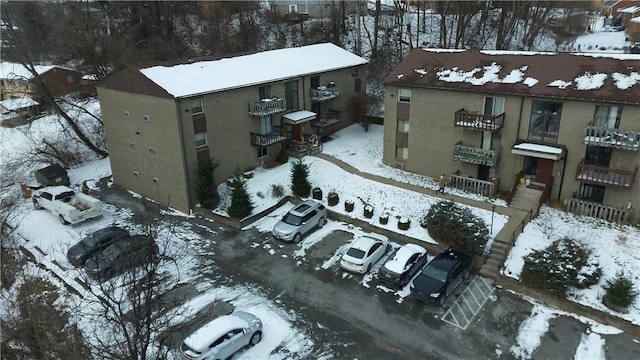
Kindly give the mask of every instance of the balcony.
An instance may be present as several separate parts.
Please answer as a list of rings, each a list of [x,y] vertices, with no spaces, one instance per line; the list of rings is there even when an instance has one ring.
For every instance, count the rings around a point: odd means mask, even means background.
[[[618,149],[637,151],[640,149],[640,132],[636,131],[627,131],[614,128],[608,128],[592,126],[586,126],[584,130],[584,138],[583,143],[587,145],[593,145],[603,147],[610,147]]]
[[[273,128],[273,132],[268,134],[250,133],[250,137],[251,145],[260,146],[267,146],[271,145],[287,140],[288,136],[286,127],[274,126]]]
[[[504,113],[497,115],[485,115],[479,114],[475,111],[468,111],[463,108],[455,112],[454,122],[454,126],[461,127],[471,130],[484,131],[497,132],[502,128],[504,119]]]
[[[248,103],[249,111],[249,116],[256,117],[264,117],[286,112],[287,111],[285,99],[277,98],[273,98],[269,99],[263,99],[259,102],[255,103]]]
[[[311,126],[318,127],[326,127],[333,124],[337,123],[341,121],[341,111],[329,110],[326,114],[318,115],[315,120],[311,120]]]
[[[310,100],[312,103],[323,102],[329,101],[338,98],[340,95],[340,86],[336,85],[334,83],[330,83],[326,86],[320,86],[315,89],[309,89],[310,95]]]
[[[608,168],[591,165],[586,165],[583,160],[577,167],[575,180],[585,183],[598,185],[622,187],[628,189],[633,186],[638,168],[637,165],[633,172],[626,170]]]
[[[488,166],[492,167],[497,165],[499,158],[499,149],[492,150],[488,150],[467,146],[460,143],[453,146],[453,159],[456,160],[468,163]]]
[[[495,177],[492,181],[482,180],[474,178],[469,177],[469,176],[456,173],[450,175],[448,186],[458,189],[483,195],[489,197],[493,197],[497,193],[499,184],[499,177]]]

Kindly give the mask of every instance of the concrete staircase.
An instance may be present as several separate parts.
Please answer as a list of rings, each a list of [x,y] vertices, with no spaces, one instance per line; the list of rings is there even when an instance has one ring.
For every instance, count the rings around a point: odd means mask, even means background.
[[[505,261],[510,249],[517,238],[531,218],[537,214],[539,202],[542,196],[543,190],[536,184],[532,187],[528,187],[523,184],[519,184],[511,202],[508,207],[514,211],[510,216],[509,220],[496,236],[492,245],[489,253],[486,257],[484,263],[480,269],[480,275],[485,277],[496,278]]]

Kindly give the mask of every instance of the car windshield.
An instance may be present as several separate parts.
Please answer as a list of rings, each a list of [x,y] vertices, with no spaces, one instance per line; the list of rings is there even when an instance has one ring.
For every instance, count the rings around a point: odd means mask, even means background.
[[[118,258],[122,250],[118,247],[112,245],[106,249],[99,255],[98,256],[98,260],[101,260],[112,261]]]
[[[99,243],[100,237],[98,233],[93,233],[89,235],[83,240],[83,242],[84,244],[89,247],[93,247],[97,245]]]
[[[288,213],[283,217],[282,221],[287,224],[297,226],[302,224],[302,217],[297,216],[290,213]]]
[[[359,249],[355,248],[350,248],[347,252],[346,254],[354,258],[360,259],[364,258],[365,252]]]
[[[424,275],[439,281],[440,282],[446,282],[447,272],[441,269],[437,268],[433,266],[427,266],[422,273]]]

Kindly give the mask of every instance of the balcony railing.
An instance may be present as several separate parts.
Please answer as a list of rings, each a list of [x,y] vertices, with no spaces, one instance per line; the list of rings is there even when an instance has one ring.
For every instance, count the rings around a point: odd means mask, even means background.
[[[611,147],[619,149],[636,151],[640,150],[640,131],[630,131],[617,129],[592,126],[586,126],[584,130],[584,139],[583,143],[587,145],[594,145],[604,147]]]
[[[498,190],[499,181],[499,177],[496,177],[493,181],[489,181],[473,178],[463,175],[455,174],[451,174],[448,186],[458,189],[471,192],[480,194],[485,196],[490,197],[494,196]]]
[[[488,150],[467,146],[460,143],[453,146],[453,159],[469,163],[490,166],[496,166],[499,160],[499,149],[493,150]]]
[[[286,112],[287,111],[285,99],[275,98],[269,99],[263,99],[259,102],[255,103],[248,103],[249,111],[249,115],[253,117],[264,117]]]
[[[479,114],[474,111],[468,111],[463,108],[455,112],[454,122],[454,126],[461,127],[472,130],[496,132],[502,128],[504,119],[504,113],[497,115],[487,115]]]
[[[311,121],[311,125],[315,127],[326,127],[333,124],[337,123],[341,121],[341,111],[329,110],[326,114],[318,115],[315,119]]]
[[[329,101],[339,97],[340,95],[340,86],[333,84],[326,86],[321,86],[315,89],[310,89],[310,100],[312,103]]]
[[[567,211],[574,214],[598,218],[608,221],[618,223],[624,223],[629,214],[628,208],[610,206],[599,203],[587,201],[575,198],[569,198],[567,205]]]
[[[272,133],[264,134],[254,133],[250,133],[250,137],[251,145],[262,146],[267,146],[275,144],[287,140],[288,134],[286,127],[274,126]]]
[[[623,170],[596,166],[592,165],[586,165],[583,160],[577,167],[575,180],[594,185],[614,186],[626,188],[630,188],[633,186],[638,168],[637,165],[634,171]]]

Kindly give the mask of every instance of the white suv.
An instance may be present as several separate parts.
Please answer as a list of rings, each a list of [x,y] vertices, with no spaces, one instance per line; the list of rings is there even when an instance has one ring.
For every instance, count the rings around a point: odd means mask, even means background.
[[[272,233],[274,237],[286,241],[299,242],[303,236],[315,228],[322,228],[326,223],[326,209],[324,205],[318,202],[311,200],[306,200],[295,207],[286,214],[273,228]]]

